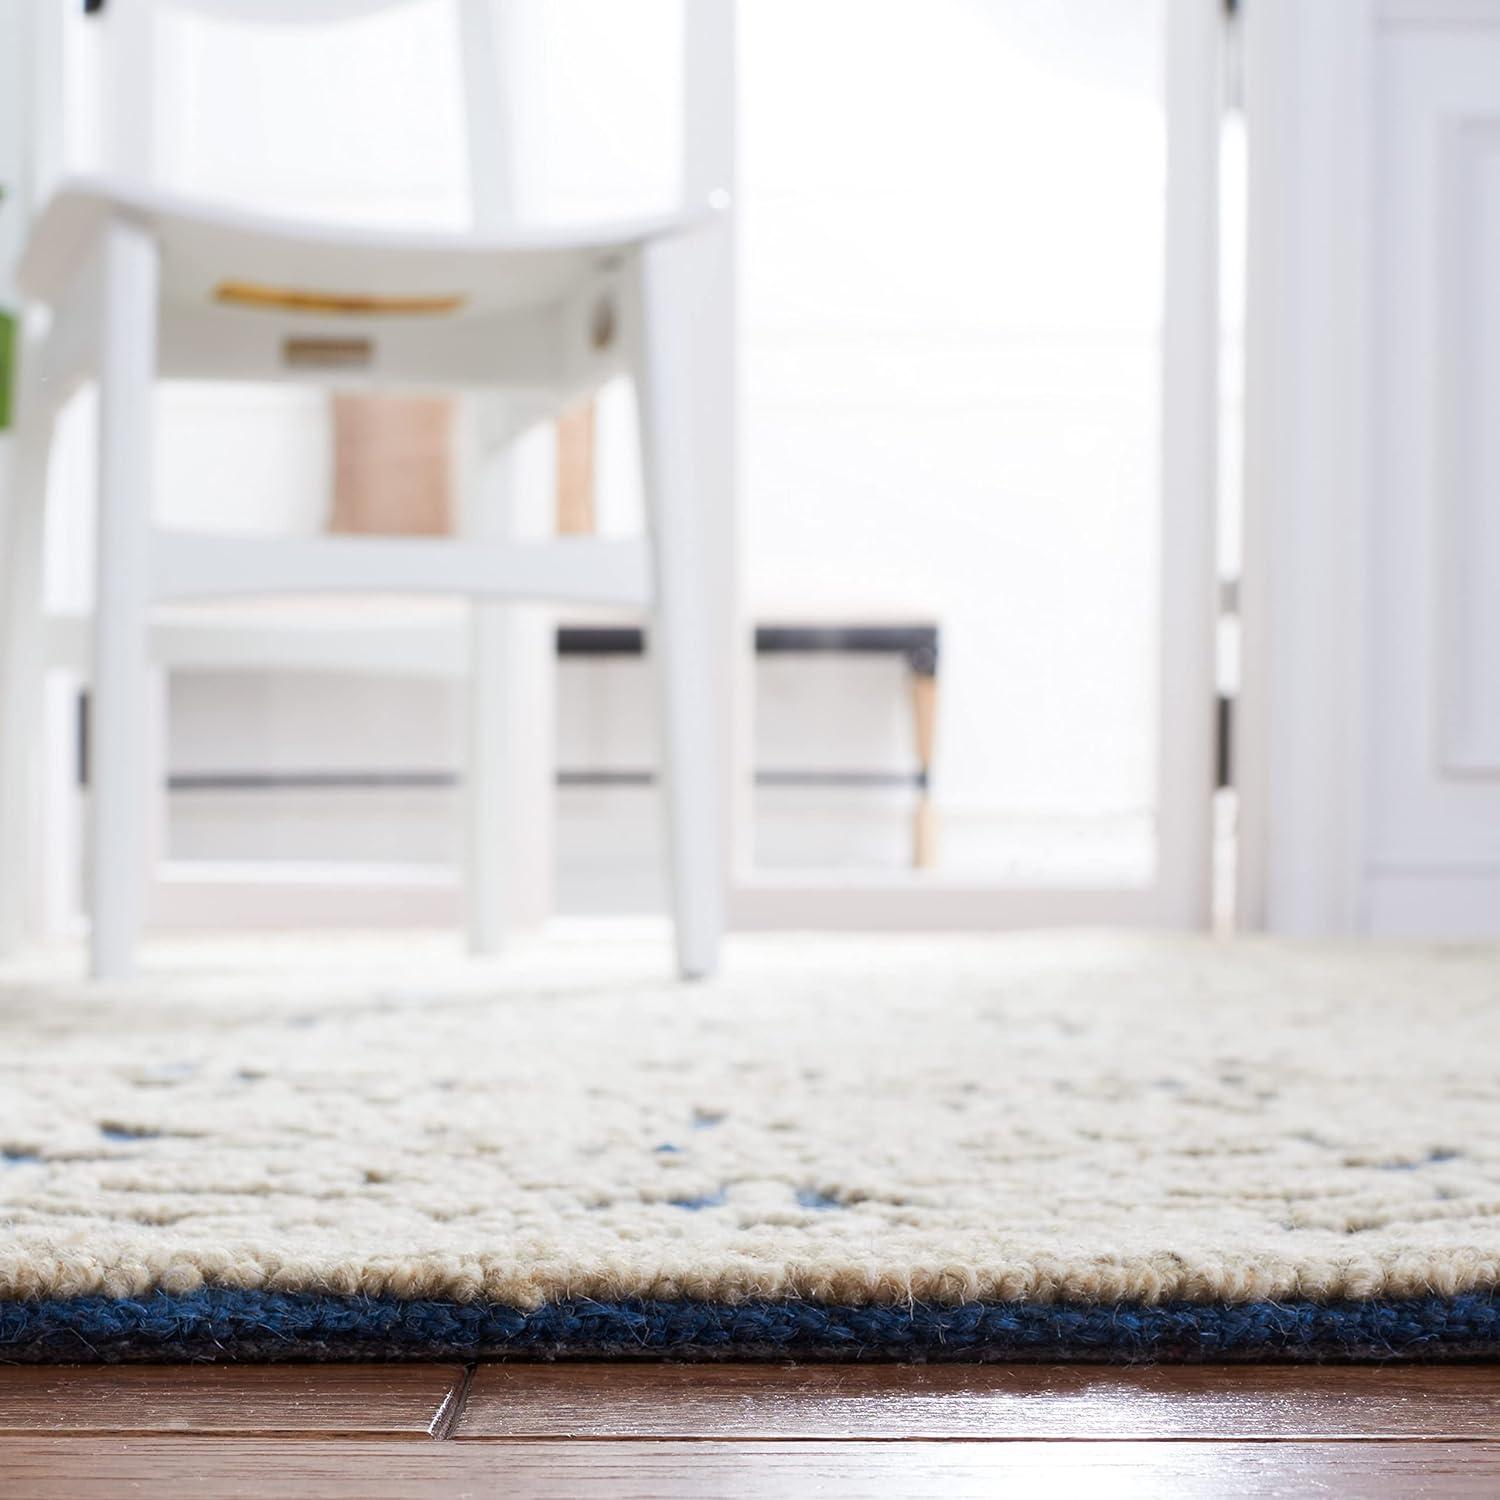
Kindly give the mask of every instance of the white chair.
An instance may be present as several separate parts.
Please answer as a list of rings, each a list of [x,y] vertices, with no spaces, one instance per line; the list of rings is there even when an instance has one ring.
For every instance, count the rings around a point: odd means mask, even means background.
[[[37,215],[17,279],[28,305],[10,494],[4,497],[3,610],[0,626],[0,947],[13,942],[35,921],[44,629],[41,576],[46,472],[55,415],[82,381],[99,383],[97,549],[91,659],[91,971],[102,979],[129,975],[141,926],[143,872],[147,864],[148,612],[158,602],[310,593],[463,594],[474,600],[472,813],[480,842],[504,835],[503,781],[485,773],[505,744],[493,674],[504,654],[505,600],[599,604],[648,610],[658,667],[665,788],[679,968],[688,977],[714,969],[722,920],[721,759],[716,741],[713,608],[704,561],[706,510],[695,487],[693,329],[706,282],[697,271],[696,241],[717,231],[709,211],[588,231],[537,234],[507,228],[494,191],[475,184],[481,223],[472,233],[357,232],[290,222],[190,200],[114,177],[62,182]],[[468,505],[488,533],[455,539],[243,538],[163,531],[151,519],[152,385],[155,379],[283,381],[476,391],[493,429],[501,396],[527,412],[557,411],[624,371],[637,387],[648,537],[517,542],[503,538],[503,499]],[[461,0],[471,168],[495,160],[491,0]],[[123,42],[156,4],[184,4],[276,20],[338,18],[407,0],[109,0],[104,20]],[[141,47],[106,50],[115,90],[151,90]],[[469,878],[498,878],[480,849]]]

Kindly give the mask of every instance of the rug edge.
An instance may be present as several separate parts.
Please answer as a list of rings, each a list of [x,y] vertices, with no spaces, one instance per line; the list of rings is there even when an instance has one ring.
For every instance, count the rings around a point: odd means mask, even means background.
[[[1220,1303],[975,1303],[843,1306],[796,1299],[740,1302],[563,1299],[529,1310],[491,1303],[206,1289],[191,1293],[0,1302],[0,1363],[76,1363],[386,1359],[609,1358],[1123,1362],[1170,1361],[1500,1359],[1500,1293],[1477,1293],[1397,1299]]]

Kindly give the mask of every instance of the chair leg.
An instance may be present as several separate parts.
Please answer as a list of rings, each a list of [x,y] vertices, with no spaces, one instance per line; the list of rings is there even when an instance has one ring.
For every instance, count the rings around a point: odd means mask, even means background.
[[[715,656],[718,626],[711,593],[705,501],[695,478],[691,239],[648,246],[640,260],[635,372],[646,507],[654,560],[654,604],[649,642],[658,675],[662,766],[679,969],[685,979],[711,975],[717,966],[723,923],[725,867],[721,826],[725,807]]]
[[[8,952],[36,929],[40,902],[40,807],[41,754],[44,743],[43,549],[47,469],[52,433],[51,415],[22,400],[18,429],[0,459],[5,471],[0,478],[0,566],[4,566],[0,590],[0,953]]]
[[[136,227],[116,222],[106,231],[102,264],[102,320],[99,356],[99,488],[94,614],[90,821],[92,972],[99,979],[127,978],[132,971],[142,917],[147,846],[146,787],[149,720],[147,614],[153,411],[158,290],[158,250],[151,238]]]
[[[551,913],[552,889],[554,648],[552,614],[539,606],[475,603],[471,611],[466,792],[466,898],[469,947],[474,954],[496,954],[513,931],[541,925]],[[521,491],[515,442],[528,422],[528,412],[500,399],[471,398],[466,407],[463,440],[463,529],[473,536],[512,537],[540,529]]]

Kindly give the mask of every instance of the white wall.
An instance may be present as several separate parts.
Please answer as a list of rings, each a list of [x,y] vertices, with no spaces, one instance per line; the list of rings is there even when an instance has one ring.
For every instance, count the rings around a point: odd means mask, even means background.
[[[1251,250],[1249,491],[1246,746],[1248,834],[1242,883],[1250,918],[1282,931],[1500,937],[1500,430],[1493,416],[1500,407],[1500,0],[1259,0],[1250,9]]]

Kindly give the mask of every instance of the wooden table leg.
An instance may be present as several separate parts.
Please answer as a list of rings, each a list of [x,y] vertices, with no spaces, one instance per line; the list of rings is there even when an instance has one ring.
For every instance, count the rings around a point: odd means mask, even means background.
[[[913,867],[922,870],[935,868],[938,860],[938,821],[931,794],[931,776],[935,747],[938,701],[938,681],[936,669],[927,670],[917,667],[912,676],[912,696],[916,749],[921,781],[914,818]]]

